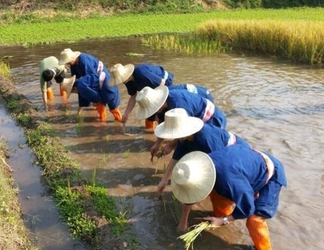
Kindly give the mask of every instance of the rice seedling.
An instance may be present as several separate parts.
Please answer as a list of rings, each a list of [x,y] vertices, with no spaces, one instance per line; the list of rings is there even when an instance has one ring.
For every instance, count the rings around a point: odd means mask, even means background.
[[[10,77],[10,68],[9,64],[4,63],[3,61],[0,61],[0,75],[1,75],[8,78]]]
[[[178,237],[180,239],[184,241],[186,250],[188,250],[195,240],[201,233],[203,231],[209,227],[210,227],[210,223],[209,221],[205,221],[198,224],[191,226],[188,230],[190,231]]]
[[[136,53],[126,53],[126,56],[133,57],[144,57],[144,54]]]
[[[124,157],[127,158],[129,158],[130,153],[130,149],[127,149],[124,153]]]

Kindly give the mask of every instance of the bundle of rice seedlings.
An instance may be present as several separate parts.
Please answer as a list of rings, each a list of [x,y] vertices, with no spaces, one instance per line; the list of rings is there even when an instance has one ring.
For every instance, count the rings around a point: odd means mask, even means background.
[[[193,229],[186,233],[178,237],[178,238],[183,240],[185,244],[186,250],[188,250],[193,243],[194,241],[201,232],[207,228],[210,227],[210,223],[209,221],[205,221],[203,222],[202,222],[189,228],[193,228]]]

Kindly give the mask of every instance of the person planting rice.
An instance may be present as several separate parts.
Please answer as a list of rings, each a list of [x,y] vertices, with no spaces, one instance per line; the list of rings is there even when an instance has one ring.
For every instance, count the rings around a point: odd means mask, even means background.
[[[170,151],[170,152],[175,148],[173,155],[168,164],[162,179],[158,185],[157,189],[159,196],[165,188],[171,176],[172,171],[177,162],[185,155],[190,152],[199,150],[205,153],[208,153],[219,150],[232,145],[239,144],[249,148],[251,147],[247,142],[238,136],[231,133],[223,129],[221,129],[211,124],[204,123],[201,119],[194,117],[189,117],[186,111],[181,108],[176,108],[165,113],[165,121],[157,126],[154,131],[155,135],[159,138],[174,140],[170,145],[174,146],[174,148],[163,149],[162,153],[165,155]],[[182,210],[186,210],[186,204],[182,204]]]
[[[83,77],[87,75],[97,75],[97,77],[89,77],[83,84],[87,81],[87,84],[95,83],[96,86],[87,86],[91,89],[99,89],[98,80],[100,78],[103,83],[102,85],[105,92],[105,101],[96,103],[92,101],[96,106],[101,121],[105,121],[106,117],[106,107],[105,102],[108,106],[110,111],[113,115],[116,121],[121,121],[122,117],[119,109],[120,101],[119,89],[115,86],[108,86],[107,82],[110,78],[110,75],[107,69],[102,62],[90,54],[82,53],[78,51],[73,51],[69,49],[64,49],[61,53],[59,64],[67,64],[70,66],[71,74],[76,76],[76,86],[78,86],[78,81]],[[88,100],[93,98],[93,96],[86,97],[87,91],[79,95],[79,105],[78,114],[81,114],[83,107],[88,107],[91,105],[91,101]],[[94,80],[95,79],[89,80],[92,78],[98,78]]]
[[[246,225],[250,235],[257,250],[271,250],[271,244],[268,226],[266,220],[274,217],[277,211],[279,202],[279,196],[282,186],[287,187],[287,182],[284,167],[278,159],[271,155],[238,144],[207,154],[200,151],[195,151],[188,154],[181,158],[172,171],[171,184],[171,189],[175,197],[183,203],[188,204],[187,210],[182,212],[182,216],[178,228],[183,231],[187,229],[189,212],[192,205],[203,200],[209,196],[213,206],[213,216],[204,217],[203,220],[210,222],[210,225],[215,227],[224,226],[236,220],[242,219],[246,219]]]
[[[227,120],[224,113],[209,100],[197,94],[184,90],[176,89],[170,90],[165,86],[160,86],[154,89],[147,87],[143,88],[136,97],[136,102],[139,104],[136,113],[138,119],[143,119],[151,116],[155,114],[156,116],[156,120],[160,123],[164,122],[164,116],[167,111],[176,108],[184,108],[189,116],[196,117],[200,119],[204,122],[220,128],[225,129],[226,127]],[[151,148],[151,155],[152,157],[157,154],[164,139],[157,137],[155,144]]]
[[[60,84],[60,92],[61,96],[63,96],[67,94],[61,89],[61,85],[64,80],[65,76],[65,66],[63,65],[59,65],[59,62],[57,58],[53,56],[52,56],[44,58],[42,61],[39,62],[40,82],[40,84],[42,95],[43,104],[46,111],[48,110],[48,105],[47,107],[48,100],[53,100],[54,96],[52,88],[51,88],[53,79],[54,80]]]
[[[114,86],[124,83],[127,89],[128,94],[130,95],[125,112],[124,112],[122,121],[125,123],[127,122],[129,115],[135,106],[136,102],[136,97],[139,91],[140,91],[147,86],[153,88],[153,89],[159,86],[169,86],[173,85],[174,75],[166,70],[161,66],[148,64],[140,64],[135,66],[132,64],[128,64],[124,66],[121,64],[116,64],[110,68],[110,72],[112,76],[109,85]],[[155,117],[152,113],[153,116],[145,118],[145,125],[146,129],[154,129],[155,123]]]

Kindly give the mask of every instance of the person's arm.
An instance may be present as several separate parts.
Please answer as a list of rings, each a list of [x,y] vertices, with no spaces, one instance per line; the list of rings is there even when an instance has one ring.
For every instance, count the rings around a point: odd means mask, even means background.
[[[235,221],[234,217],[231,215],[227,216],[221,217],[211,217],[213,216],[208,217],[204,217],[203,219],[209,221],[210,221],[212,227],[217,227],[226,225],[230,223],[231,222]]]
[[[179,231],[184,232],[188,229],[188,219],[191,209],[193,205],[183,204],[182,205],[181,216],[179,221],[178,228]]]
[[[44,92],[42,92],[42,98],[45,111],[48,111],[47,102],[47,95],[46,91]]]
[[[81,115],[82,111],[82,107],[79,107],[77,113],[77,115]]]
[[[161,193],[165,188],[172,174],[172,172],[175,166],[178,161],[171,158],[168,165],[167,166],[166,170],[162,178],[162,179],[158,185],[158,193],[161,194]]]
[[[155,143],[151,148],[150,151],[152,159],[158,152],[160,147],[160,146],[164,140],[165,139],[159,138],[158,137]]]
[[[178,140],[176,138],[175,140],[169,141],[165,147],[163,149],[163,155],[168,155],[170,153],[176,148]]]
[[[123,123],[127,122],[128,118],[128,117],[130,113],[133,109],[135,106],[136,102],[136,98],[137,94],[133,95],[129,98],[127,106],[122,118],[122,121]]]

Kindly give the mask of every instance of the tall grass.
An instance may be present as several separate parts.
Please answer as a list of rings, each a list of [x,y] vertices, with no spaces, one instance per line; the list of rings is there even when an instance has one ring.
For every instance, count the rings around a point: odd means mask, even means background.
[[[244,49],[262,52],[305,63],[314,64],[322,64],[324,61],[324,38],[323,21],[318,21],[288,20],[284,21],[262,20],[240,21],[218,20],[210,20],[199,25],[196,31],[197,37],[204,40],[212,41],[230,46],[236,49]]]
[[[197,26],[196,31],[187,36],[179,35],[158,35],[142,38],[142,42],[157,49],[161,48],[189,53],[218,53],[222,51],[237,50],[249,50],[256,51],[289,59],[295,61],[310,64],[324,64],[324,28],[323,30],[324,21],[294,20],[233,20],[215,19],[206,21]]]

